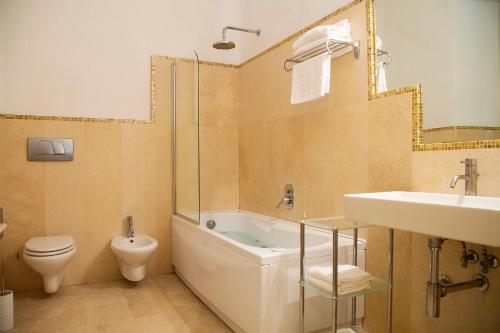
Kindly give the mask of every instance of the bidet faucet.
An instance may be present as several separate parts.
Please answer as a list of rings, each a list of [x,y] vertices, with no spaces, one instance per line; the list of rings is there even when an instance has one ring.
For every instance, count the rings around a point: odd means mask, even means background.
[[[132,216],[127,216],[128,229],[127,233],[127,237],[130,238],[134,237],[133,219]]]
[[[465,179],[465,196],[477,196],[477,182],[479,174],[477,172],[477,159],[468,158],[464,160],[466,161],[461,161],[461,163],[465,164],[465,175],[457,175],[453,177],[450,183],[450,188],[455,188],[456,184],[457,184],[458,180]]]

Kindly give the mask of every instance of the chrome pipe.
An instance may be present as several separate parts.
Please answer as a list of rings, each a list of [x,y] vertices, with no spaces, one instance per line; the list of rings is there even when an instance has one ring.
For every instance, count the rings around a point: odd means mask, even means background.
[[[488,285],[488,281],[486,277],[484,275],[480,274],[476,274],[473,280],[465,281],[464,282],[454,283],[442,286],[442,294],[441,298],[451,293],[469,289],[476,288],[480,289]]]
[[[430,259],[429,279],[427,283],[426,302],[426,314],[434,318],[438,318],[440,315],[440,299],[442,295],[442,286],[439,279],[439,253],[441,249],[441,246],[444,240],[440,238],[429,238],[428,242],[428,246],[430,251],[431,258]]]
[[[332,333],[337,333],[337,312],[338,302],[337,298],[338,294],[338,230],[334,228],[332,235],[332,294],[333,298],[332,303],[332,323],[331,321],[332,329]]]
[[[259,37],[261,32],[260,29],[252,29],[244,28],[233,26],[225,26],[222,31],[222,35],[223,39],[225,39],[227,30],[234,30],[244,32],[252,33],[257,35]]]
[[[305,298],[304,281],[304,268],[305,246],[305,225],[302,223],[300,223],[300,282],[299,280],[300,288],[300,303],[299,326],[299,333],[304,333],[305,306]]]
[[[353,266],[357,266],[358,242],[358,229],[354,227],[353,232],[353,256],[352,260],[353,262]],[[356,301],[356,297],[352,297],[351,304],[351,327],[355,327],[357,323],[356,320],[356,311],[357,313],[356,305],[357,307]]]
[[[173,215],[177,215],[176,204],[176,111],[177,113],[176,106],[176,80],[177,70],[176,63],[172,63],[172,83],[171,81],[172,87],[172,195],[172,211]]]
[[[393,301],[393,263],[394,241],[394,229],[390,228],[389,230],[388,253],[388,282],[390,286],[388,293],[388,301],[387,322],[387,326],[388,324],[387,331],[388,333],[392,333],[392,323]]]

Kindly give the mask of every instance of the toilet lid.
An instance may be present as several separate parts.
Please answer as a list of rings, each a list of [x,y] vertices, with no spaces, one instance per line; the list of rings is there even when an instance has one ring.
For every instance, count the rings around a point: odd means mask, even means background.
[[[30,251],[25,248],[24,250],[24,254],[28,256],[35,257],[49,257],[53,256],[60,255],[70,252],[76,249],[76,247],[75,245],[71,245],[71,246],[65,249],[57,251],[47,252],[36,252]]]
[[[25,244],[25,250],[32,252],[45,252],[43,253],[49,252],[60,251],[66,249],[70,247],[74,244],[74,240],[71,236],[64,235],[60,236],[36,237],[32,238]]]

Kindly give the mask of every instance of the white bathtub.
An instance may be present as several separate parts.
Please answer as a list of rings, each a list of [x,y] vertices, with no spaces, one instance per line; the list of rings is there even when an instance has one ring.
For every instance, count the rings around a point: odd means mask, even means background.
[[[173,264],[178,275],[185,281],[196,294],[236,332],[259,333],[289,333],[298,332],[299,308],[299,224],[244,211],[227,211],[202,212],[199,227],[178,216],[172,216]],[[315,331],[329,326],[331,315],[331,306],[329,301],[306,289],[306,331]],[[307,228],[306,239],[306,265],[322,263],[331,263],[331,234]],[[343,235],[339,240],[339,263],[350,263],[352,259],[352,238]],[[350,301],[345,301],[340,305],[339,314],[340,323],[350,321]],[[361,239],[358,244],[358,265],[364,268],[365,250],[365,242]],[[364,299],[358,296],[357,307],[357,314],[360,319],[364,314]],[[214,220],[217,226],[212,230],[208,229],[205,223],[209,220]]]

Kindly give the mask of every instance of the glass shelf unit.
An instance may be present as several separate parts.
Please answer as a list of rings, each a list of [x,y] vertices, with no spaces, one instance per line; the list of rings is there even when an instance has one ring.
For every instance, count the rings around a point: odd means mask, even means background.
[[[364,223],[355,222],[347,219],[341,216],[342,217],[331,217],[312,219],[304,219],[299,222],[308,227],[329,231],[337,230],[339,231],[356,229],[370,227],[371,225]]]
[[[393,243],[394,233],[393,229],[389,229],[388,266],[388,277],[386,281],[375,277],[371,282],[371,287],[362,291],[351,293],[334,295],[334,292],[326,290],[308,281],[305,271],[304,261],[305,259],[305,228],[312,228],[321,230],[332,233],[332,267],[338,267],[339,253],[338,249],[339,239],[339,231],[345,231],[352,230],[353,250],[352,264],[357,266],[358,245],[358,229],[372,226],[370,224],[355,222],[340,216],[338,217],[330,217],[310,219],[304,219],[300,221],[300,279],[299,283],[300,289],[300,307],[299,332],[304,333],[304,313],[305,309],[304,292],[305,288],[313,290],[319,295],[331,300],[332,304],[332,323],[328,332],[333,333],[365,333],[367,331],[357,326],[356,315],[356,297],[387,290],[388,305],[387,333],[392,333],[392,297],[393,275]],[[352,298],[351,325],[347,327],[338,325],[337,317],[338,313],[338,301]],[[332,285],[335,286],[338,282],[338,271],[334,269],[332,279]]]
[[[337,333],[369,333],[369,332],[360,327],[349,327],[347,328],[339,328],[337,329]]]
[[[340,326],[342,327],[337,328],[337,333],[370,333],[364,329],[360,327],[346,327]],[[331,329],[329,328],[327,329],[316,331],[310,333],[331,333]]]

